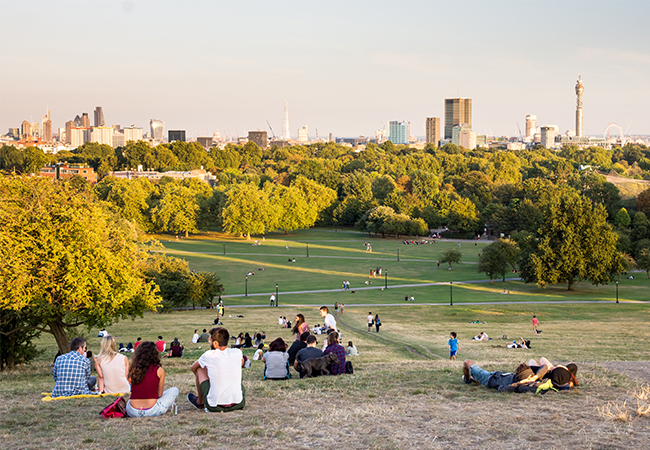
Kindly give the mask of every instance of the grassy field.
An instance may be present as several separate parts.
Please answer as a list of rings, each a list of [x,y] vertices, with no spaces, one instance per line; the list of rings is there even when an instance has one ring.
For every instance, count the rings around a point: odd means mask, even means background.
[[[162,243],[174,252],[193,250],[188,258],[193,269],[217,271],[230,294],[243,293],[242,273],[263,264],[266,268],[249,281],[249,291],[265,296],[227,297],[224,325],[232,333],[266,331],[267,342],[279,336],[291,342],[291,331],[278,327],[279,314],[292,319],[301,312],[311,326],[323,322],[317,311],[320,304],[346,303],[345,315],[337,317],[346,344],[351,339],[362,354],[353,358],[354,375],[274,382],[262,381],[263,364],[255,360],[252,368],[243,370],[248,402],[245,410],[223,414],[206,414],[193,409],[184,396],[195,388],[189,365],[207,348],[190,342],[194,329],[210,328],[215,316],[214,310],[177,311],[170,314],[146,314],[143,318],[120,322],[107,328],[121,343],[134,342],[137,337],[152,341],[160,334],[169,342],[177,336],[187,349],[182,360],[163,360],[168,385],[180,388],[178,415],[167,414],[159,418],[102,420],[98,412],[112,400],[104,398],[42,402],[40,393],[52,391],[51,364],[57,348],[52,337],[45,334],[36,344],[43,353],[29,366],[0,374],[0,437],[10,449],[36,448],[77,449],[133,448],[138,450],[188,448],[260,449],[363,448],[399,449],[518,448],[648,448],[650,444],[650,418],[636,412],[637,404],[648,405],[639,392],[650,380],[650,326],[649,304],[631,301],[647,300],[650,284],[642,273],[633,280],[624,279],[619,288],[620,304],[616,304],[614,286],[597,287],[581,284],[570,294],[561,285],[544,290],[518,282],[453,285],[454,307],[449,306],[449,286],[421,286],[368,291],[286,294],[291,291],[338,288],[343,278],[354,284],[366,281],[365,268],[379,265],[409,284],[484,279],[471,263],[446,271],[427,260],[449,243],[405,247],[414,261],[369,261],[396,246],[393,240],[373,239],[373,254],[363,252],[364,235],[323,231],[289,236],[271,236],[260,247],[232,240],[225,245],[239,261],[218,259],[212,252],[223,244],[203,238]],[[466,385],[460,380],[462,360],[469,357],[490,370],[513,370],[519,362],[542,356],[561,362],[575,361],[579,366],[577,390],[540,396],[529,394],[502,394],[480,386]],[[309,241],[310,260],[296,256],[296,263],[272,265],[272,254],[286,252]],[[448,361],[447,341],[452,330],[458,333],[461,347],[457,361]],[[506,349],[503,334],[510,339],[522,337],[532,340],[532,349]],[[263,304],[279,282],[281,308],[255,307],[254,303]],[[381,333],[367,333],[367,311],[382,316]],[[470,263],[479,253],[482,243],[464,242],[460,245]],[[90,351],[99,352],[97,330],[77,330],[88,338]],[[530,320],[536,313],[543,333],[533,336]],[[483,330],[494,339],[476,343],[470,339]],[[402,301],[405,294],[416,296],[415,304]],[[358,255],[362,260],[340,258],[340,254]],[[314,244],[328,237],[338,242]],[[609,303],[585,303],[603,299]],[[512,293],[500,295],[504,287]]]

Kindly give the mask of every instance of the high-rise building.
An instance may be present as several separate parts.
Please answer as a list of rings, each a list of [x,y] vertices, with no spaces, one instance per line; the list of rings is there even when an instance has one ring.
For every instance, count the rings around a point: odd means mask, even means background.
[[[291,140],[289,122],[288,104],[286,100],[285,101],[285,105],[283,118],[283,122],[281,138],[283,140]]]
[[[94,112],[94,126],[97,127],[104,127],[105,125],[103,110],[101,106],[97,106]]]
[[[111,146],[113,146],[113,135],[114,131],[112,127],[92,127],[90,141]]]
[[[471,131],[471,126],[468,124],[461,124],[455,125],[452,129],[452,137],[451,142],[455,145],[461,145],[466,148],[470,148],[461,144],[461,135]]]
[[[265,149],[268,145],[268,135],[266,131],[262,131],[258,130],[259,131],[248,131],[248,140],[253,142],[257,144],[260,148]]]
[[[208,136],[204,137],[197,137],[197,142],[207,150],[211,148],[212,144],[212,137]]]
[[[525,138],[531,138],[535,135],[537,128],[537,119],[535,115],[526,115],[525,130]]]
[[[472,100],[468,98],[452,98],[450,99],[445,99],[445,118],[444,139],[451,139],[453,127],[457,125],[466,124],[472,127]]]
[[[121,130],[115,130],[115,128],[113,128],[113,133],[112,140],[113,148],[124,147],[126,143],[124,132]]]
[[[580,75],[576,85],[575,90],[577,96],[576,119],[576,137],[583,137],[583,105],[582,98],[584,90],[584,86]]]
[[[458,145],[471,150],[477,147],[477,133],[469,129],[461,129],[458,135]]]
[[[298,130],[298,141],[303,142],[307,142],[309,139],[308,132],[308,128],[306,125],[301,128],[301,129]]]
[[[32,130],[31,123],[26,120],[22,122],[20,135],[22,140],[31,140],[32,138]]]
[[[48,120],[44,121],[43,123],[42,136],[42,140],[45,142],[52,142],[52,121],[48,119]]]
[[[556,147],[555,143],[555,139],[558,134],[558,129],[557,125],[546,125],[541,127],[540,132],[541,130],[541,142],[540,140],[541,145],[548,149],[554,148]]]
[[[178,141],[185,142],[186,140],[186,131],[184,130],[169,130],[168,133],[168,140],[170,143],[174,141]]]
[[[408,144],[408,139],[409,133],[408,131],[409,127],[409,123],[405,121],[389,121],[389,135],[388,139],[394,144]]]
[[[71,121],[67,121],[65,124],[65,139],[61,141],[67,144],[71,144],[71,138],[72,134],[71,129],[75,127],[75,121],[73,120]]]
[[[81,120],[81,127],[86,128],[90,128],[91,126],[90,121],[88,115],[88,113],[82,113]]]
[[[150,119],[151,138],[158,142],[162,142],[164,134],[164,121],[156,119]]]
[[[438,147],[441,136],[441,123],[440,118],[434,117],[426,118],[426,143],[429,144],[431,143]]]
[[[123,128],[121,131],[123,132],[125,142],[132,141],[138,141],[142,140],[143,136],[143,132],[142,128],[137,127],[133,126]]]
[[[82,145],[91,140],[91,128],[75,127],[71,127],[69,139],[70,141],[70,145],[74,147],[78,147]]]

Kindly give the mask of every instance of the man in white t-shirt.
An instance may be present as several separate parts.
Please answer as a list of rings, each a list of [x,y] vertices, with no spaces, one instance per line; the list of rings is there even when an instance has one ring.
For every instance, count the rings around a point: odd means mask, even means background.
[[[336,321],[333,315],[329,314],[329,311],[327,306],[322,306],[320,309],[320,314],[324,319],[324,326],[326,330],[328,329],[332,329],[338,332],[337,328]]]
[[[240,349],[228,348],[230,336],[228,331],[224,328],[215,328],[210,331],[210,342],[212,349],[204,353],[191,367],[195,375],[198,395],[189,392],[188,397],[189,402],[198,409],[203,409],[207,412],[225,412],[243,409],[245,405],[245,390],[242,383],[242,375],[243,355]]]
[[[369,312],[367,318],[368,332],[370,332],[374,323],[374,317],[372,314],[372,312]]]
[[[271,294],[270,299],[270,305],[272,308],[275,304],[275,302],[276,298],[274,294]]]
[[[200,337],[198,333],[198,329],[196,329],[193,336],[192,341],[192,343],[197,343],[199,341]]]

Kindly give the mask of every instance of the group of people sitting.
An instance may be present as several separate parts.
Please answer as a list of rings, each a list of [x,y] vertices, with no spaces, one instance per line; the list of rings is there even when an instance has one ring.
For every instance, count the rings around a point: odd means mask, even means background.
[[[489,336],[484,332],[483,331],[478,335],[474,336],[473,340],[476,341],[485,341],[490,340]]]

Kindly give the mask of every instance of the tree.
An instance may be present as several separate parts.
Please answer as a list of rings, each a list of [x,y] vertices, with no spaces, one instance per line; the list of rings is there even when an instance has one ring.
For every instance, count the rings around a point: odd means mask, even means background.
[[[187,238],[190,232],[198,232],[197,226],[199,207],[195,193],[189,188],[176,183],[172,182],[161,187],[162,197],[156,206],[152,209],[151,218],[154,225],[159,231],[174,233],[184,233]]]
[[[245,235],[249,241],[251,234],[260,234],[264,233],[267,227],[275,222],[276,218],[276,212],[269,201],[268,194],[262,190],[251,184],[243,184],[234,186],[226,192],[227,198],[222,214],[224,230],[232,234]]]
[[[289,231],[306,228],[313,225],[316,216],[313,216],[314,221],[310,220],[312,217],[309,213],[309,205],[299,189],[292,187],[288,187],[280,185],[274,187],[269,198],[270,202],[276,209],[277,219],[275,226],[279,229],[283,229],[287,235]]]
[[[379,203],[383,203],[388,196],[396,189],[396,185],[394,179],[389,175],[383,175],[372,180],[372,193],[374,197]]]
[[[636,258],[635,259],[636,265],[640,268],[646,271],[647,276],[650,280],[650,247],[646,247],[639,250]]]
[[[113,214],[88,192],[75,190],[66,182],[53,182],[47,178],[11,177],[0,177],[0,291],[0,309],[16,312],[28,323],[23,327],[53,334],[61,353],[70,351],[66,331],[78,326],[97,327],[107,326],[119,319],[141,315],[145,310],[155,310],[160,301],[155,284],[145,280],[143,272],[146,253],[140,243],[140,233],[137,227]],[[20,331],[20,327],[2,332],[4,336]]]
[[[462,199],[452,202],[448,216],[448,227],[451,229],[462,232],[475,232],[479,229],[482,229],[480,221],[477,216],[476,206],[469,199],[463,198]]]
[[[637,197],[637,210],[646,214],[650,214],[650,187],[640,193]]]
[[[621,208],[615,217],[615,221],[616,225],[623,228],[627,228],[630,224],[631,223],[631,219],[626,209],[625,208]]]
[[[508,264],[514,271],[515,267],[515,263],[519,257],[519,250],[515,242],[507,239],[499,239],[486,247],[482,252],[479,260],[478,271],[484,273],[489,276],[491,283],[495,277],[500,276],[504,277],[508,269]]]
[[[452,268],[452,264],[456,263],[456,264],[461,262],[462,255],[461,251],[454,248],[451,248],[444,251],[441,255],[440,259],[440,263],[448,263],[451,271]]]
[[[595,284],[606,284],[614,262],[617,236],[606,222],[607,214],[605,207],[601,205],[594,205],[589,199],[575,194],[567,193],[551,203],[545,212],[545,219],[538,232],[536,248],[531,252],[529,261],[522,270],[522,277],[526,282],[535,281],[540,287],[565,281],[568,285],[568,290],[572,290],[575,282],[579,280],[588,280]]]

